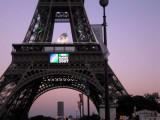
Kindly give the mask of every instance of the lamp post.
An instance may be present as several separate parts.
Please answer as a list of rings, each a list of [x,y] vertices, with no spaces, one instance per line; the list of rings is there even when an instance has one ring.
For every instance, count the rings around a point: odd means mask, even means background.
[[[110,116],[109,105],[109,95],[108,80],[108,70],[107,72],[108,66],[108,58],[104,60],[105,68],[104,67],[105,71],[105,76],[104,74],[105,78],[104,76],[105,90],[105,120],[110,120]],[[100,0],[99,3],[103,8],[103,21],[104,35],[104,43],[106,46],[107,48],[107,40],[106,27],[107,25],[106,20],[105,7],[108,5],[109,1],[110,0]]]
[[[87,93],[88,91],[87,95],[88,93],[87,97],[88,109],[88,120],[90,120],[90,102],[89,101],[90,91],[88,89]],[[89,86],[89,85],[88,84],[88,86]]]
[[[89,83],[86,77],[84,77],[82,78],[83,82],[83,83],[85,87],[85,89],[87,93],[87,103],[88,105],[87,104],[88,108],[88,120],[90,120],[90,105],[89,98],[90,96]]]
[[[76,120],[77,120],[77,110],[76,112]]]

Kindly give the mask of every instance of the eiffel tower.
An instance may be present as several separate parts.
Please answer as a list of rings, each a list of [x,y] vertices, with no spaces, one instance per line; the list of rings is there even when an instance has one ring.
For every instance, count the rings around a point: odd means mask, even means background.
[[[23,120],[27,119],[30,108],[36,99],[44,93],[53,89],[62,88],[68,88],[73,89],[79,91],[87,96],[86,86],[84,84],[84,79],[87,80],[88,86],[89,91],[90,89],[90,98],[93,102],[97,109],[102,119],[104,117],[103,113],[104,107],[104,70],[104,59],[102,51],[100,46],[97,42],[92,32],[90,24],[88,20],[84,6],[84,0],[39,0],[37,7],[27,33],[22,44],[13,44],[12,57],[12,61],[11,63],[0,79],[0,120]],[[108,70],[107,74],[109,81],[109,91],[110,107],[114,103],[118,96],[122,96],[128,94],[123,86],[112,70],[108,64]],[[52,43],[52,40],[54,28],[54,23],[65,23],[70,22],[73,43],[66,43],[62,44],[56,43]]]

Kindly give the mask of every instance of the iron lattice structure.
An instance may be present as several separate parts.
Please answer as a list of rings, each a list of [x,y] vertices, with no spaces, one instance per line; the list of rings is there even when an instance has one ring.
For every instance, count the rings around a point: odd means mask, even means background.
[[[76,90],[81,92],[87,95],[83,82],[83,78],[87,78],[90,92],[90,98],[98,109],[101,104],[104,104],[104,63],[104,59],[101,48],[94,38],[84,7],[84,0],[39,0],[36,10],[29,28],[24,40],[22,44],[13,44],[12,58],[12,62],[7,69],[0,79],[0,120],[22,120],[27,119],[29,110],[32,105],[37,98],[44,93],[50,90],[60,88],[67,88]],[[54,26],[54,22],[70,22],[73,39],[74,43],[70,44],[55,44],[51,43],[52,41]],[[114,102],[118,96],[122,96],[128,94],[108,64],[109,93],[110,95],[110,102]],[[54,64],[49,62],[51,52],[52,53],[69,53],[69,63],[60,63]]]

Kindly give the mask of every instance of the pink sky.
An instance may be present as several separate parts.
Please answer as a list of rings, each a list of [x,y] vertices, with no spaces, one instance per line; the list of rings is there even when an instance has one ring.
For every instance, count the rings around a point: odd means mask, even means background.
[[[64,101],[64,115],[68,116],[71,115],[75,117],[76,117],[76,111],[78,112],[77,116],[79,116],[79,111],[77,103],[78,100],[79,102],[79,92],[70,89],[66,89],[62,88],[60,89],[56,89],[48,92],[39,97],[32,106],[29,113],[29,116],[34,116],[36,114],[43,114],[47,116],[51,116],[56,117],[57,115],[57,102],[60,101]],[[88,97],[84,96],[84,112],[86,116],[87,114],[87,98]],[[96,109],[91,100],[90,102],[91,110],[91,114],[94,113],[98,114]],[[46,100],[47,98],[47,102],[46,104]]]
[[[160,9],[160,0],[130,0],[126,1],[114,0],[110,0],[110,5],[106,8],[107,12],[108,33],[108,46],[110,53],[109,60],[109,64],[129,94],[137,95],[142,95],[146,93],[160,92],[160,87],[159,89],[160,81],[160,24],[160,17],[159,13]],[[0,54],[1,58],[0,65],[0,75],[2,75],[9,65],[11,61],[11,57],[12,43],[22,43],[34,13],[36,6],[38,0],[15,0],[12,2],[9,0],[0,0],[0,42],[1,40],[0,49]],[[87,13],[89,19],[91,24],[102,24],[102,9],[98,2],[99,0],[92,2],[90,0],[86,0],[85,5]],[[34,104],[36,105],[45,104],[42,97],[42,103],[38,102]],[[53,91],[53,94],[58,94],[58,91]],[[69,92],[68,96],[73,95],[71,94],[75,92]],[[75,98],[75,102],[78,98],[78,93],[74,93],[77,94],[77,98]],[[53,96],[54,106],[56,103]]]

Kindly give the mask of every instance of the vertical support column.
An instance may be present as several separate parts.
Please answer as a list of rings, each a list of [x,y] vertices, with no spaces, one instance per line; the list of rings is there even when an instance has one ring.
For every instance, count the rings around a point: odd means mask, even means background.
[[[105,105],[103,104],[101,104],[99,108],[99,115],[101,120],[104,120],[105,118]]]
[[[88,120],[90,120],[90,105],[89,98],[89,94],[87,97],[88,109]]]
[[[116,118],[116,107],[111,107],[110,110],[110,120],[115,120]]]
[[[110,120],[115,120],[116,118],[116,105],[110,105],[110,109],[109,107],[110,113]],[[101,119],[101,120],[105,120],[105,105],[103,104],[101,104],[99,108],[99,115]]]
[[[73,13],[74,13],[73,9],[71,5],[71,1],[69,1],[69,12],[70,22],[71,30],[72,34],[73,42],[78,42],[78,40],[75,26],[74,25],[74,20]]]

